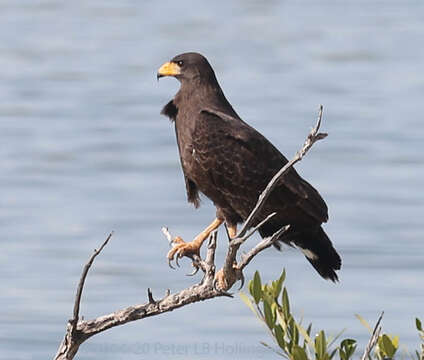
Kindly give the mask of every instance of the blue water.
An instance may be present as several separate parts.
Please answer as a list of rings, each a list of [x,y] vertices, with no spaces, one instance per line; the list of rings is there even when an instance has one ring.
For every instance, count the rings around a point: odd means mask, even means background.
[[[215,211],[206,198],[198,211],[187,204],[172,125],[158,112],[179,88],[174,78],[156,82],[156,70],[162,63],[178,53],[195,50],[207,55],[227,96],[241,116],[270,139],[288,158],[296,152],[316,118],[319,103],[325,106],[323,129],[330,137],[315,146],[297,169],[320,191],[330,207],[330,221],[325,228],[344,259],[339,285],[322,281],[297,250],[288,249],[282,254],[270,249],[253,261],[245,275],[249,278],[257,268],[266,280],[276,278],[285,266],[294,312],[333,334],[346,327],[345,336],[358,338],[363,345],[369,336],[366,329],[353,317],[357,312],[373,323],[384,309],[383,330],[400,336],[400,342],[412,350],[418,346],[413,317],[424,318],[423,303],[424,268],[423,253],[424,161],[421,154],[424,136],[422,101],[424,97],[424,4],[420,1],[237,1],[233,2],[155,1],[0,1],[0,360],[53,358],[72,312],[75,289],[84,262],[112,229],[116,232],[110,243],[96,261],[88,277],[80,313],[89,319],[145,300],[148,286],[158,298],[169,288],[175,292],[201,279],[183,276],[191,269],[187,261],[179,272],[168,269],[164,258],[169,246],[159,229],[166,224],[173,234],[190,239],[213,218]],[[166,359],[231,359],[276,358],[258,342],[270,340],[262,326],[237,296],[191,305],[167,314],[112,329],[89,340],[79,350],[80,359]],[[222,259],[225,241],[221,233],[217,258]]]

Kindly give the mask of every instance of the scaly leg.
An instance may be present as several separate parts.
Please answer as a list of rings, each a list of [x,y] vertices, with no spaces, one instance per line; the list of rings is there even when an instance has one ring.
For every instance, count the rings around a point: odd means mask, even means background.
[[[237,225],[227,226],[228,233],[230,240],[234,238],[237,234]]]
[[[167,253],[168,263],[172,268],[171,262],[174,258],[175,255],[177,259],[186,256],[192,258],[194,254],[199,256],[201,247],[204,241],[209,237],[211,233],[219,227],[223,222],[223,220],[216,218],[209,226],[198,235],[196,237],[192,242],[185,242],[182,238],[177,236],[172,242],[176,245]]]

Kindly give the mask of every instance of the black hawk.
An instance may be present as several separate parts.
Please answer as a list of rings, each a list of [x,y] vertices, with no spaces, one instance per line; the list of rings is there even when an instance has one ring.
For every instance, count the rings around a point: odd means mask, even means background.
[[[216,206],[216,219],[191,242],[184,242],[181,238],[177,239],[176,244],[168,253],[169,262],[174,259],[199,253],[201,245],[211,232],[225,222],[230,237],[236,236],[236,224],[243,222],[255,206],[259,196],[271,179],[288,161],[275,146],[256,130],[241,119],[226,98],[207,59],[199,53],[190,52],[178,55],[161,66],[156,77],[173,76],[182,83],[175,97],[163,108],[161,113],[169,117],[174,123],[181,163],[184,176],[188,201],[199,207],[199,192],[207,196]],[[301,177],[292,167],[272,192],[257,219],[256,224],[275,211],[275,216],[261,227],[259,232],[262,237],[269,237],[286,224],[290,224],[289,230],[278,241],[300,248],[307,259],[323,278],[334,281],[339,280],[335,271],[341,268],[341,259],[320,224],[328,220],[328,210],[326,204],[316,189]]]

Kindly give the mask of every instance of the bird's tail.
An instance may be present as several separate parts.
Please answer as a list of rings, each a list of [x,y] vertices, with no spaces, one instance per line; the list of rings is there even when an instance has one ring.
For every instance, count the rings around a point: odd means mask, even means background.
[[[294,245],[300,249],[306,258],[323,278],[332,280],[334,282],[338,281],[338,277],[335,271],[341,269],[341,258],[333,246],[332,243],[320,225],[312,228],[301,229],[294,227],[289,230],[280,240],[290,245]],[[275,244],[278,249],[280,244]]]
[[[338,277],[335,271],[341,269],[341,258],[334,248],[330,240],[320,225],[319,227],[300,231],[299,232],[295,231],[290,239],[303,253],[306,258],[323,278],[332,280],[333,282],[338,281]]]

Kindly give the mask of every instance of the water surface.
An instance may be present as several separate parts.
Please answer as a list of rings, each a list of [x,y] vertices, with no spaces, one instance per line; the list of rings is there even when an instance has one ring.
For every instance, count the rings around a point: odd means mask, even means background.
[[[183,274],[191,269],[188,263],[180,271],[171,271],[164,262],[168,246],[159,229],[166,224],[174,234],[190,239],[212,219],[215,211],[206,198],[198,211],[187,204],[172,125],[158,112],[179,88],[174,78],[156,82],[156,68],[177,53],[194,50],[204,53],[213,65],[225,93],[240,115],[265,135],[289,157],[295,153],[315,120],[319,103],[325,106],[323,130],[331,135],[316,146],[297,168],[320,191],[330,207],[330,221],[325,228],[344,259],[339,285],[323,282],[299,253],[289,248],[283,254],[270,250],[254,261],[245,275],[249,277],[258,268],[266,279],[274,279],[285,266],[288,272],[287,282],[295,313],[334,334],[346,327],[345,335],[365,343],[369,334],[353,316],[357,312],[372,322],[385,309],[384,328],[390,333],[399,334],[402,343],[413,349],[418,342],[413,323],[415,315],[423,318],[423,192],[424,162],[421,153],[424,135],[422,116],[424,46],[423,4],[418,1],[348,1],[341,3],[329,1],[238,1],[227,4],[210,2],[98,1],[2,1],[0,5],[0,226],[0,359],[42,359],[53,357],[71,314],[76,284],[85,261],[112,229],[116,234],[90,271],[80,311],[88,319],[132,304],[145,302],[147,286],[159,297],[169,288],[176,292],[201,278],[186,278]],[[238,298],[213,300],[110,330],[81,346],[79,356],[85,359],[146,358],[247,359],[276,357],[258,344],[260,340],[269,341],[267,334]],[[224,237],[221,233],[219,255],[222,260]]]

